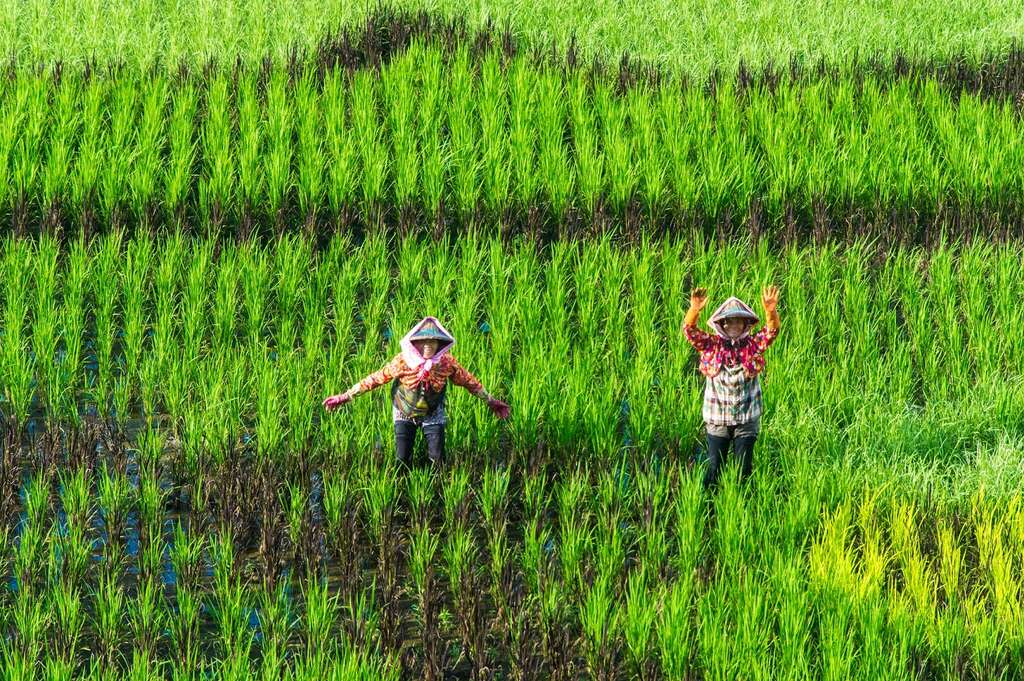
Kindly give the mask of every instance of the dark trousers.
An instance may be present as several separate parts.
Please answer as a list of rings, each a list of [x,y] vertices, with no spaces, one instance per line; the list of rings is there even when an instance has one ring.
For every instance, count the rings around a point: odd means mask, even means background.
[[[427,444],[428,456],[432,464],[439,465],[443,463],[445,447],[445,424],[439,424],[420,426],[408,421],[396,421],[394,424],[397,460],[402,467],[409,467],[412,463],[417,430],[422,429]]]
[[[716,488],[721,469],[725,462],[731,444],[735,455],[739,460],[740,466],[741,480],[746,480],[752,472],[752,465],[754,445],[757,439],[757,435],[734,435],[730,437],[707,434],[708,454],[708,465],[703,482],[705,489],[711,489]]]

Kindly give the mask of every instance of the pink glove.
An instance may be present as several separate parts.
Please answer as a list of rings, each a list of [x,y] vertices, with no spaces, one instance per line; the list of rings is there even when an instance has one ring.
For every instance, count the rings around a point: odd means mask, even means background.
[[[342,394],[330,396],[323,400],[323,406],[326,410],[330,411],[352,401],[351,395],[344,393]]]
[[[510,414],[510,407],[507,403],[492,397],[487,402],[488,408],[500,419],[507,419]]]

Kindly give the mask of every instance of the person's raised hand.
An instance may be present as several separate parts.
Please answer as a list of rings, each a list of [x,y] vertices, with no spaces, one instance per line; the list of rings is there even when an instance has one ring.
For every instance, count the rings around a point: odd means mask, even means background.
[[[506,403],[493,397],[487,400],[487,407],[500,419],[507,419],[510,414],[510,406]]]
[[[771,285],[764,287],[762,294],[762,302],[766,311],[771,312],[776,310],[779,298],[779,290],[777,286]]]
[[[344,393],[342,394],[330,396],[324,399],[322,404],[325,409],[329,411],[333,410],[352,401],[351,395]]]
[[[690,296],[690,303],[692,308],[699,310],[705,306],[707,302],[707,293],[706,288],[694,288]]]

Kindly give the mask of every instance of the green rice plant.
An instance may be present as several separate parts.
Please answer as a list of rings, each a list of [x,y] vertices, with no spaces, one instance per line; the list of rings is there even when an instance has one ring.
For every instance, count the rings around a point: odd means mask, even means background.
[[[162,677],[161,667],[168,666],[162,664],[151,655],[136,648],[132,653],[132,657],[130,665],[126,673],[126,677],[131,681],[141,681],[156,677]]]
[[[372,77],[364,72],[357,72],[352,79],[350,90],[352,133],[355,140],[361,170],[358,196],[362,212],[373,225],[378,220],[372,217],[377,214],[385,197],[386,183],[389,176],[388,158],[380,130],[377,111],[378,101],[377,85]]]
[[[670,547],[668,527],[670,506],[669,499],[671,480],[664,472],[637,471],[635,494],[636,502],[639,506],[638,547],[639,567],[647,577],[660,581],[668,567]]]
[[[480,166],[484,203],[490,214],[504,220],[504,215],[510,204],[512,172],[509,162],[511,156],[507,140],[508,118],[508,96],[506,92],[506,73],[497,52],[492,51],[485,56],[480,68],[479,90],[476,94],[482,144]]]
[[[295,348],[300,320],[300,291],[305,290],[307,273],[313,258],[305,241],[287,237],[278,244],[276,251],[278,279],[276,283],[277,307],[275,316],[278,321],[277,344],[280,352],[287,352]]]
[[[1000,629],[993,614],[989,613],[986,604],[987,597],[982,591],[976,590],[964,600],[965,619],[971,633],[970,660],[973,672],[979,676],[997,676],[1004,672],[1005,649]]]
[[[468,468],[462,466],[452,467],[449,475],[442,488],[442,496],[445,524],[450,526],[467,523],[470,498],[470,481]]]
[[[128,601],[123,589],[118,583],[117,577],[113,575],[101,575],[93,595],[95,600],[93,626],[98,639],[100,656],[107,666],[117,664],[117,658],[125,633],[125,621],[128,615],[127,610]]]
[[[861,603],[855,615],[859,631],[851,632],[857,634],[861,642],[859,653],[852,666],[859,678],[876,678],[880,675],[900,677],[907,674],[899,666],[892,664],[892,657],[887,648],[887,622],[885,605],[875,600],[869,600]]]
[[[464,655],[469,659],[473,676],[478,677],[487,664],[486,634],[483,605],[480,589],[479,549],[471,529],[463,524],[448,528],[447,538],[442,551]]]
[[[197,190],[197,198],[201,219],[214,230],[218,229],[227,216],[231,201],[231,194],[235,181],[234,160],[231,153],[232,145],[232,123],[229,117],[231,97],[229,90],[229,79],[224,74],[216,74],[206,88],[203,110],[201,133],[201,146],[204,163]],[[184,140],[173,140],[172,145],[172,157],[175,151],[182,154],[181,162],[185,162],[184,151]]]
[[[239,280],[237,268],[240,259],[236,251],[226,249],[221,252],[216,265],[215,281],[213,293],[211,340],[211,352],[216,355],[229,350],[235,343],[238,323],[239,293]]]
[[[332,632],[339,610],[338,595],[330,596],[326,580],[318,579],[309,579],[306,584],[304,591],[305,609],[306,641],[307,651],[320,655],[331,655],[336,649]]]
[[[100,469],[96,482],[98,498],[98,508],[103,520],[106,533],[104,547],[105,564],[112,570],[119,568],[124,560],[122,538],[130,506],[135,490],[126,475],[104,466]]]
[[[442,677],[444,665],[444,654],[440,626],[441,594],[437,588],[437,578],[435,564],[440,544],[440,537],[431,531],[427,525],[421,525],[414,530],[409,544],[410,554],[409,568],[416,594],[423,659],[423,674],[425,679],[438,679]]]
[[[31,342],[37,365],[37,385],[43,385],[43,395],[40,401],[45,401],[48,417],[52,419],[57,415],[57,406],[61,400],[61,393],[64,389],[56,355],[59,339],[59,314],[56,300],[59,250],[57,243],[50,239],[42,238],[39,243],[34,257],[33,278],[34,299],[33,303],[34,315],[32,326]]]
[[[965,564],[962,546],[963,540],[945,519],[940,519],[938,529],[938,545],[940,558],[938,572],[943,591],[946,607],[950,611],[957,611],[961,598],[961,585]]]
[[[893,550],[902,569],[905,588],[919,616],[932,616],[936,603],[936,585],[930,569],[917,546],[915,508],[908,504],[898,504],[893,507],[890,522]]]
[[[256,421],[254,430],[257,444],[257,455],[267,461],[272,461],[279,455],[287,434],[285,425],[282,418],[281,369],[273,363],[265,352],[261,352],[256,357],[254,384],[257,391],[256,400]]]
[[[140,581],[129,612],[129,625],[131,632],[131,637],[136,651],[151,659],[155,657],[164,635],[165,621],[167,617],[160,599],[160,591],[155,577],[151,576]]]
[[[345,621],[350,624],[349,639],[353,648],[363,650],[370,650],[375,652],[379,650],[380,642],[378,637],[380,614],[376,599],[377,588],[376,577],[373,577],[370,585],[363,589],[352,592],[348,601],[343,606],[346,616]]]
[[[0,205],[7,216],[11,218],[11,205],[13,201],[13,181],[11,169],[17,141],[20,135],[20,120],[24,113],[19,110],[21,101],[14,97],[5,98],[3,109],[4,126],[0,129],[0,175]]]
[[[559,220],[563,219],[575,184],[575,176],[569,163],[568,152],[564,144],[564,86],[559,75],[545,71],[540,74],[533,86],[537,92],[535,122],[537,138],[537,169],[539,173],[540,184],[545,190],[544,198],[555,218]]]
[[[480,485],[480,490],[477,498],[486,526],[490,532],[501,532],[506,524],[508,508],[509,483],[510,479],[508,470],[497,470],[490,467],[484,470]]]
[[[191,362],[199,361],[204,351],[203,342],[207,334],[207,326],[209,319],[208,302],[215,241],[207,239],[193,246],[184,277],[180,310],[182,347],[186,359]]]
[[[775,592],[779,594],[778,604],[778,633],[776,641],[776,651],[779,667],[785,670],[786,678],[797,679],[807,679],[811,677],[812,651],[811,643],[812,629],[812,606],[808,590],[807,577],[800,565],[791,561],[784,551],[778,550],[772,553],[771,578]]]
[[[34,396],[33,382],[36,361],[29,351],[29,339],[24,336],[29,308],[28,286],[31,281],[29,267],[30,259],[28,245],[18,241],[8,240],[3,255],[4,334],[0,350],[4,360],[3,383],[3,394],[6,404],[4,410],[5,415],[18,429],[25,426]]]
[[[428,470],[414,469],[406,477],[406,491],[409,503],[410,516],[413,522],[413,526],[418,529],[426,528],[430,525],[431,507],[434,493],[432,476]]]
[[[692,209],[697,198],[698,184],[694,166],[695,145],[693,140],[698,139],[703,130],[710,126],[710,119],[700,115],[707,106],[707,100],[691,90],[687,90],[681,95],[673,88],[661,88],[657,94],[657,118],[662,146],[664,150],[667,180],[674,203],[673,207],[675,214],[683,214]],[[681,135],[677,132],[683,129],[695,131],[693,135]]]
[[[322,116],[323,107],[309,71],[297,83],[291,95],[296,99],[295,114],[297,142],[296,179],[298,207],[310,229],[316,224],[318,217],[318,208],[323,204],[326,187],[325,177],[326,151],[322,135],[324,124]]]
[[[356,188],[358,149],[354,128],[349,125],[349,104],[350,99],[343,74],[338,70],[333,70],[326,75],[322,88],[321,101],[324,107],[324,119],[325,123],[324,138],[325,155],[328,166],[326,181],[326,199],[332,215],[337,219],[343,221],[352,209],[356,199]]]
[[[767,585],[762,577],[752,571],[742,573],[735,582],[733,597],[737,604],[736,613],[743,613],[741,623],[737,625],[734,641],[734,649],[737,657],[742,656],[752,678],[769,679],[774,676],[776,668],[773,639],[776,630],[775,605],[768,594]]]
[[[24,484],[24,508],[26,519],[13,552],[12,571],[21,592],[34,593],[41,583],[46,562],[46,542],[48,534],[47,519],[50,504],[49,493],[49,481],[40,474],[26,480]]]
[[[235,568],[236,556],[233,541],[229,530],[220,529],[209,543],[210,559],[213,566],[213,589],[211,609],[217,632],[222,662],[221,673],[228,678],[247,678],[250,669],[249,660],[252,644],[252,632],[249,627],[248,598],[247,590]]]
[[[839,679],[850,678],[853,671],[853,664],[858,654],[856,643],[851,631],[852,617],[848,603],[841,597],[833,602],[834,606],[823,611],[819,620],[820,640],[820,658],[822,678],[831,679]]]
[[[280,667],[284,662],[288,642],[292,631],[299,623],[295,613],[291,611],[291,602],[286,593],[287,585],[282,581],[273,589],[265,588],[257,590],[256,595],[258,604],[257,613],[261,637],[259,646],[262,665],[263,675],[273,674],[275,679],[280,672]]]
[[[634,570],[626,580],[625,608],[621,612],[621,624],[627,655],[634,673],[640,680],[652,678],[655,674],[654,648],[657,644],[655,637],[656,627],[658,620],[658,594],[652,593],[652,583],[647,581],[642,571]]]
[[[177,231],[169,238],[164,241],[158,257],[154,280],[154,300],[156,311],[153,328],[152,353],[157,369],[163,372],[168,365],[177,344],[175,336],[178,329],[178,305],[180,298],[179,279],[180,275],[179,270],[183,268],[183,258],[185,243],[181,232]],[[172,381],[183,377],[182,372],[171,372],[167,380]],[[180,413],[180,409],[171,408],[171,413]],[[180,406],[176,404],[168,404],[173,407]],[[164,398],[169,397],[165,391]],[[179,390],[179,395],[184,391]]]
[[[153,241],[147,237],[133,238],[126,246],[124,258],[124,267],[121,272],[121,283],[124,297],[123,308],[123,349],[126,373],[135,381],[139,381],[139,373],[146,333],[150,325],[149,306],[151,298],[150,289],[151,270],[155,254]]]
[[[110,400],[112,396],[114,376],[114,346],[116,331],[116,316],[121,289],[118,279],[118,262],[121,257],[122,241],[118,232],[97,243],[98,250],[94,258],[94,272],[92,294],[95,307],[95,355],[97,367],[91,397],[100,416],[105,419],[110,418]]]
[[[584,635],[584,654],[591,677],[597,679],[615,678],[616,643],[621,625],[620,618],[620,611],[615,608],[609,578],[601,574],[587,591],[580,612],[580,621]]]
[[[118,228],[124,219],[123,214],[131,189],[129,182],[131,175],[130,169],[134,166],[136,150],[131,137],[137,133],[136,124],[139,93],[136,84],[126,80],[116,84],[112,89],[107,109],[109,113],[109,128],[105,129],[102,139],[105,152],[99,178],[100,206],[106,223]]]
[[[257,84],[255,74],[243,71],[237,78],[236,98],[238,134],[236,150],[237,159],[239,218],[243,227],[249,225],[258,214],[264,193],[263,186],[264,179],[261,164],[263,155],[264,115],[257,93]]]
[[[930,660],[935,660],[940,673],[947,678],[953,678],[966,666],[967,632],[965,622],[960,613],[948,609],[937,615],[934,621],[927,628],[928,656]]]
[[[318,365],[322,363],[326,354],[325,342],[327,335],[328,293],[330,289],[331,270],[318,264],[318,268],[310,276],[309,280],[303,288],[302,299],[302,336],[301,343],[305,359],[311,364]]]
[[[287,483],[285,489],[282,490],[282,505],[287,511],[287,527],[290,541],[297,555],[301,550],[301,538],[309,504],[309,496],[303,486]]]
[[[199,101],[199,91],[193,83],[185,81],[173,89],[171,96],[171,111],[168,126],[168,147],[167,168],[163,176],[163,205],[166,219],[173,224],[181,224],[184,212],[189,201],[197,171],[195,167],[199,144],[194,135]]]
[[[420,161],[417,143],[417,132],[414,120],[415,115],[413,94],[414,80],[412,57],[408,56],[391,62],[383,79],[386,96],[387,124],[388,136],[391,141],[391,152],[394,159],[393,166],[393,188],[392,195],[395,206],[407,215],[416,194]],[[402,216],[399,223],[405,228],[408,217]]]
[[[80,123],[78,98],[81,92],[81,85],[75,78],[66,78],[61,81],[54,96],[55,108],[45,165],[40,170],[40,190],[42,198],[41,208],[44,216],[44,224],[56,227],[60,223],[68,201],[71,181],[68,170],[72,163],[72,157],[79,133]]]
[[[451,175],[450,179],[452,203],[460,218],[466,223],[470,220],[477,209],[481,198],[480,184],[481,160],[477,145],[480,134],[477,129],[477,88],[468,50],[461,46],[450,60],[446,74],[449,94],[445,106],[451,155]]]
[[[440,52],[414,42],[409,49],[410,58],[415,61],[419,78],[417,83],[418,101],[416,127],[421,162],[419,172],[421,193],[419,199],[424,208],[438,220],[442,217],[445,194],[445,184],[449,171],[447,167],[450,159],[446,139],[442,134],[442,121],[445,114],[441,100],[442,66],[442,56]]]
[[[587,486],[584,474],[578,469],[573,475],[562,482],[558,494],[559,541],[558,550],[564,583],[573,589],[573,594],[582,594],[586,586],[584,560],[592,548],[593,540],[593,527],[590,521],[590,515],[583,501]]]
[[[675,495],[675,505],[671,510],[673,521],[675,550],[669,562],[681,576],[691,574],[695,567],[704,541],[704,534],[708,508],[702,502],[703,492],[701,479],[695,475],[680,475]]]
[[[16,232],[20,232],[32,208],[31,204],[38,182],[39,171],[36,162],[40,155],[43,142],[43,132],[47,126],[49,117],[45,101],[47,95],[45,82],[38,79],[26,78],[22,76],[15,91],[17,101],[15,116],[23,122],[24,126],[21,136],[13,150],[14,224]]]
[[[597,521],[593,538],[596,549],[595,564],[598,575],[606,577],[611,581],[617,580],[621,572],[625,569],[627,546],[629,542],[628,529],[624,529],[621,519],[621,513],[617,507],[617,502],[602,499],[601,509],[595,514]],[[601,482],[602,488],[620,485],[611,475],[605,474]]]
[[[527,210],[528,206],[533,206],[540,191],[538,167],[538,143],[534,132],[538,114],[536,105],[537,99],[537,91],[533,85],[528,65],[524,57],[513,58],[508,68],[509,88],[509,134],[512,174],[511,184],[517,210]]]
[[[664,593],[658,620],[657,635],[657,643],[662,672],[666,679],[675,680],[688,678],[691,663],[692,647],[691,599],[693,592],[692,579],[684,578],[669,585]]]
[[[35,679],[38,672],[36,667],[44,650],[46,633],[52,613],[48,612],[45,600],[33,598],[29,592],[19,591],[19,596],[15,598],[9,618],[16,636],[4,638],[0,643],[0,658],[11,679]]]
[[[286,87],[286,74],[282,71],[273,71],[266,87],[267,156],[265,162],[265,199],[267,208],[274,217],[278,233],[284,230],[285,212],[289,206],[295,181],[292,170],[293,127],[292,116],[292,105]]]
[[[190,676],[198,672],[199,654],[199,634],[203,604],[193,587],[179,584],[175,592],[174,613],[169,622],[168,629],[170,633],[169,637],[175,651],[175,663],[182,671]]]
[[[604,156],[600,153],[598,131],[593,111],[594,105],[590,82],[580,70],[567,83],[570,106],[572,127],[574,158],[583,208],[587,213],[592,215],[596,213],[604,184]]]
[[[251,347],[260,347],[268,321],[267,317],[271,287],[269,258],[267,252],[254,242],[249,242],[238,251],[239,258],[242,298],[246,316],[245,323],[246,342]]]
[[[609,86],[603,85],[596,88],[594,94],[594,104],[601,120],[602,144],[607,164],[606,184],[610,207],[616,215],[622,215],[633,198],[637,183],[633,160],[633,143],[631,130],[627,126],[628,115],[627,103],[613,96]]]
[[[68,588],[57,588],[49,590],[51,612],[53,613],[53,628],[50,640],[52,649],[47,656],[47,661],[60,661],[61,666],[73,671],[76,660],[84,638],[87,615],[79,589],[75,585]],[[70,673],[67,678],[71,678]]]
[[[187,532],[179,520],[175,524],[172,538],[168,546],[168,553],[178,587],[178,592],[194,590],[198,587],[202,568],[202,561],[206,539],[202,534],[198,533]]]
[[[135,153],[131,159],[132,169],[129,184],[131,188],[130,201],[133,213],[145,225],[152,226],[156,215],[156,208],[159,198],[159,180],[164,160],[167,141],[167,122],[165,113],[169,100],[169,89],[167,80],[163,78],[151,78],[141,94],[140,113],[138,123]]]

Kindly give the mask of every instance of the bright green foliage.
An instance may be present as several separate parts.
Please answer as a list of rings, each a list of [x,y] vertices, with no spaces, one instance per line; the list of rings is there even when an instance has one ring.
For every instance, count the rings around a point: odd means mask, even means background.
[[[20,73],[0,89],[0,181],[0,220],[16,229],[108,230],[126,225],[189,226],[201,234],[227,229],[237,233],[330,230],[355,223],[371,231],[384,224],[406,229],[448,224],[464,228],[609,227],[656,229],[663,225],[744,223],[769,232],[789,223],[826,229],[882,229],[875,223],[891,219],[896,227],[918,237],[926,221],[952,219],[983,226],[992,210],[1011,216],[1023,213],[1024,155],[1015,105],[1006,99],[966,92],[956,97],[933,76],[911,79],[880,75],[739,88],[728,79],[711,94],[695,86],[637,84],[623,92],[609,75],[552,65],[525,53],[507,59],[497,48],[475,53],[463,44],[453,51],[419,40],[377,69],[303,68],[296,71],[213,68],[207,77],[123,71],[106,78]]]
[[[896,4],[836,3],[795,3],[790,0],[762,0],[745,6],[698,1],[639,0],[626,4],[609,0],[542,0],[531,4],[528,12],[511,0],[429,2],[425,0],[390,0],[384,6],[411,11],[424,10],[465,21],[472,30],[490,22],[528,40],[553,40],[564,48],[573,36],[586,57],[594,55],[615,60],[624,53],[684,70],[700,78],[716,68],[735,70],[741,62],[759,67],[767,62],[785,66],[793,56],[844,63],[853,56],[888,56],[899,53],[928,58],[963,52],[972,57],[1002,49],[1020,36],[1019,5],[1008,0],[938,2],[927,0]],[[156,0],[119,0],[98,5],[79,0],[55,4],[39,0],[9,3],[0,17],[0,41],[24,65],[62,60],[77,64],[87,59],[123,62],[134,68],[147,68],[156,62],[201,64],[211,59],[232,63],[237,56],[253,64],[267,57],[284,64],[292,48],[313,49],[324,36],[343,27],[360,26],[378,5],[333,0],[279,3],[266,0],[230,0],[214,3],[186,0],[169,6]]]
[[[3,476],[18,471],[0,510],[0,666],[10,678],[127,675],[131,678],[193,678],[207,670],[222,678],[391,678],[487,668],[570,678],[911,678],[918,667],[994,679],[1020,666],[1024,503],[1020,488],[1024,390],[1022,251],[1017,244],[940,242],[932,251],[856,241],[770,250],[765,245],[648,238],[626,248],[607,238],[558,242],[543,250],[527,239],[335,239],[319,248],[301,234],[237,243],[172,235],[70,240],[6,238],[1,247],[2,407],[8,428],[24,433],[23,449],[5,448]],[[761,376],[766,409],[751,483],[742,487],[731,464],[714,499],[705,496],[690,454],[700,447],[702,378],[680,330],[691,285],[711,288],[712,305],[734,293],[760,311],[759,290],[770,282],[782,287],[782,329]],[[496,421],[481,403],[454,386],[449,393],[449,462],[444,472],[414,471],[403,479],[392,464],[390,409],[385,388],[329,414],[318,403],[391,359],[405,330],[426,313],[440,317],[458,338],[455,356],[513,409],[509,422]],[[641,172],[631,192],[653,187]]]

